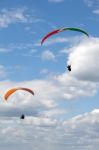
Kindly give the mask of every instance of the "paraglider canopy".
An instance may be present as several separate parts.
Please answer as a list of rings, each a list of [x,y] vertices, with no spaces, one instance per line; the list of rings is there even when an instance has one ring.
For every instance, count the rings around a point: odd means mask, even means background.
[[[68,30],[80,32],[84,34],[88,37],[89,37],[88,33],[85,31],[79,28],[69,27],[64,27],[66,28],[61,28],[50,32],[46,35],[44,37],[41,41],[41,46],[43,44],[45,40],[49,38],[49,37],[53,35],[61,32],[64,31]]]
[[[31,89],[20,87],[18,88],[13,88],[7,91],[5,95],[4,94],[4,99],[7,100],[8,100],[9,96],[11,95],[18,90],[23,90],[28,92],[32,94],[33,96],[34,94],[34,93]]]

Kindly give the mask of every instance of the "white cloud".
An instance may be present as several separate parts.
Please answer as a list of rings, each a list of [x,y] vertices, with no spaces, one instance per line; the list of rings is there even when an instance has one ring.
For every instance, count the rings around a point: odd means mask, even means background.
[[[60,88],[60,91],[62,91],[61,99],[65,99],[68,100],[73,99],[80,96],[92,96],[96,94],[96,90],[97,88],[96,84],[84,81],[81,81],[71,76],[71,74],[64,73],[61,75],[56,76],[56,80],[59,84]]]
[[[51,139],[51,132],[56,126],[57,121],[53,119],[53,120],[47,118],[43,118],[29,117],[25,118],[25,120],[21,120],[18,118],[13,118],[7,117],[5,118],[0,118],[0,134],[1,132],[0,139],[0,147],[4,146],[3,147],[3,149],[5,149],[7,148],[8,150],[13,149],[15,149],[14,150],[18,148],[20,150],[24,148],[26,150],[27,148],[32,149],[37,148],[35,149],[40,149],[40,148],[44,149],[45,145],[44,143],[49,143]],[[39,144],[38,146],[38,142],[39,140]],[[14,146],[17,145],[19,146]],[[48,133],[48,137],[47,135]]]
[[[59,108],[55,109],[55,108],[50,110],[44,111],[45,112],[41,115],[44,117],[44,116],[49,118],[52,117],[59,117],[61,114],[61,116],[68,113],[70,110],[65,109],[67,108],[63,109],[60,108],[58,109]]]
[[[38,126],[55,126],[57,122],[54,118],[54,120],[49,119],[51,118],[44,117],[46,118],[42,117],[26,117],[26,119],[24,121],[25,124],[30,124],[31,125],[32,124]]]
[[[99,39],[97,38],[92,38],[90,37],[89,39],[83,40],[80,43],[69,49],[70,54],[69,55],[68,63],[72,65],[72,69],[71,74],[72,76],[77,78],[77,79],[89,81],[93,82],[97,81],[95,82],[99,81],[99,61],[98,57],[99,53]]]
[[[5,8],[0,11],[0,26],[1,28],[5,28],[9,26],[10,24],[21,23],[34,23],[43,22],[43,19],[37,18],[37,15],[35,18],[35,15],[31,13],[30,12],[26,7],[22,7],[20,8],[15,8],[7,9]]]
[[[57,122],[55,119],[44,118],[40,117],[27,117],[23,120],[18,119],[20,118],[0,117],[0,134],[1,148],[3,145],[3,149],[5,149],[9,150],[14,149],[14,150],[19,149],[19,150],[24,148],[26,150],[29,146],[29,149],[37,149],[37,150],[41,149],[46,150],[44,149],[49,150],[49,145],[51,150],[78,150],[94,150],[92,149],[98,150],[99,148],[99,133],[98,135],[99,127],[99,109],[96,109],[92,111],[91,112],[79,115],[72,118],[63,122],[62,120],[60,123],[59,119]],[[17,147],[14,146],[17,145]],[[39,145],[38,143],[39,140]]]
[[[99,9],[95,9],[97,10],[93,10],[93,13],[98,15],[99,13]]]
[[[47,51],[42,52],[41,57],[42,60],[50,60],[55,61],[56,59],[55,55],[54,54],[54,53],[49,50],[45,50]]]
[[[82,150],[85,149],[90,149],[90,150],[94,149],[94,148],[98,150],[99,146],[99,141],[98,143],[99,137],[98,133],[99,127],[99,119],[98,117],[99,113],[99,109],[95,110],[92,110],[94,111],[87,113],[76,116],[73,118],[64,122],[65,130],[65,138],[67,137],[69,143],[70,141],[69,149],[72,144],[71,149],[76,149],[77,147]]]
[[[95,109],[91,112],[78,115],[67,121],[64,121],[64,124],[67,125],[71,124],[70,127],[71,128],[73,129],[79,127],[80,128],[81,127],[82,129],[83,125],[90,124],[91,125],[97,122],[98,124],[99,122],[98,116],[99,114],[99,109]]]
[[[18,22],[22,22],[23,23],[27,22],[27,16],[24,14],[25,8],[19,8],[17,9],[11,9],[9,10],[5,9],[1,10],[0,17],[0,26],[1,28],[8,27],[9,24]]]

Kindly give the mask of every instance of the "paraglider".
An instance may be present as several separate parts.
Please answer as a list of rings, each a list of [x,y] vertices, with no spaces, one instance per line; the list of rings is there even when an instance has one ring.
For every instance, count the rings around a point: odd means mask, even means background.
[[[82,33],[88,37],[89,37],[88,33],[85,31],[79,28],[69,27],[64,27],[66,28],[62,28],[54,30],[50,32],[46,35],[45,35],[41,41],[41,45],[51,36],[58,33],[69,30],[72,31],[76,31]],[[68,71],[71,71],[71,65],[68,65],[67,67]]]
[[[15,92],[18,90],[24,90],[32,94],[33,96],[34,94],[34,93],[31,89],[20,87],[19,88],[15,88],[8,90],[4,96],[4,99],[7,101],[9,97],[10,96]]]
[[[79,28],[69,27],[64,27],[66,28],[61,28],[50,32],[46,35],[44,37],[41,41],[41,46],[45,41],[46,40],[51,36],[55,34],[59,33],[63,31],[67,31],[67,30],[80,32],[84,34],[88,37],[89,37],[88,33],[85,31]]]

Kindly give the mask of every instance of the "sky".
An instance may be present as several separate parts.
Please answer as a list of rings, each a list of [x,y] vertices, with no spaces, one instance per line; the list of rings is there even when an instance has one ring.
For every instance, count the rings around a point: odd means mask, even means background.
[[[99,0],[38,0],[8,0],[1,0],[0,3],[0,73],[0,143],[0,149],[5,150],[19,150],[23,149],[38,150],[88,150],[99,149],[99,105],[99,35],[98,31],[99,23]],[[41,45],[41,41],[44,36],[51,31],[65,27],[70,27],[81,28],[89,34],[89,38],[80,32],[65,31],[52,36],[45,41],[43,45]],[[14,93],[5,102],[4,96],[7,91],[12,88],[16,88],[19,87],[23,87],[28,88],[34,91],[34,96],[26,91],[19,90]],[[70,73],[67,69],[67,65],[71,64],[72,71]],[[25,120],[20,119],[21,114],[25,114]]]

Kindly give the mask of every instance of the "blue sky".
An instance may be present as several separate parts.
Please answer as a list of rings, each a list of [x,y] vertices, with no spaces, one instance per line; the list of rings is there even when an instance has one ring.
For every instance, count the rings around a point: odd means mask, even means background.
[[[99,149],[99,135],[95,132],[99,130],[99,99],[98,101],[99,93],[99,39],[98,27],[99,25],[99,0],[38,0],[26,0],[22,1],[18,0],[2,0],[0,3],[0,73],[0,80],[1,84],[0,89],[0,123],[1,121],[0,136],[0,147],[5,150],[11,149],[16,150],[16,145],[18,143],[19,149],[30,147],[31,150],[35,147],[36,150],[40,149],[44,150],[45,145],[51,145],[48,150],[64,149],[71,150],[86,150]],[[51,37],[41,46],[41,40],[47,33],[55,29],[63,27],[77,27],[83,29],[89,34],[89,38],[78,32],[72,32],[70,31],[62,32]],[[35,94],[34,96],[24,91],[18,91],[11,95],[6,103],[4,100],[4,95],[6,91],[14,87],[26,87],[32,89]],[[22,113],[26,114],[26,118],[23,122],[19,118]],[[72,67],[72,71],[69,73],[66,67],[70,63]],[[55,141],[52,140],[56,137]]]

